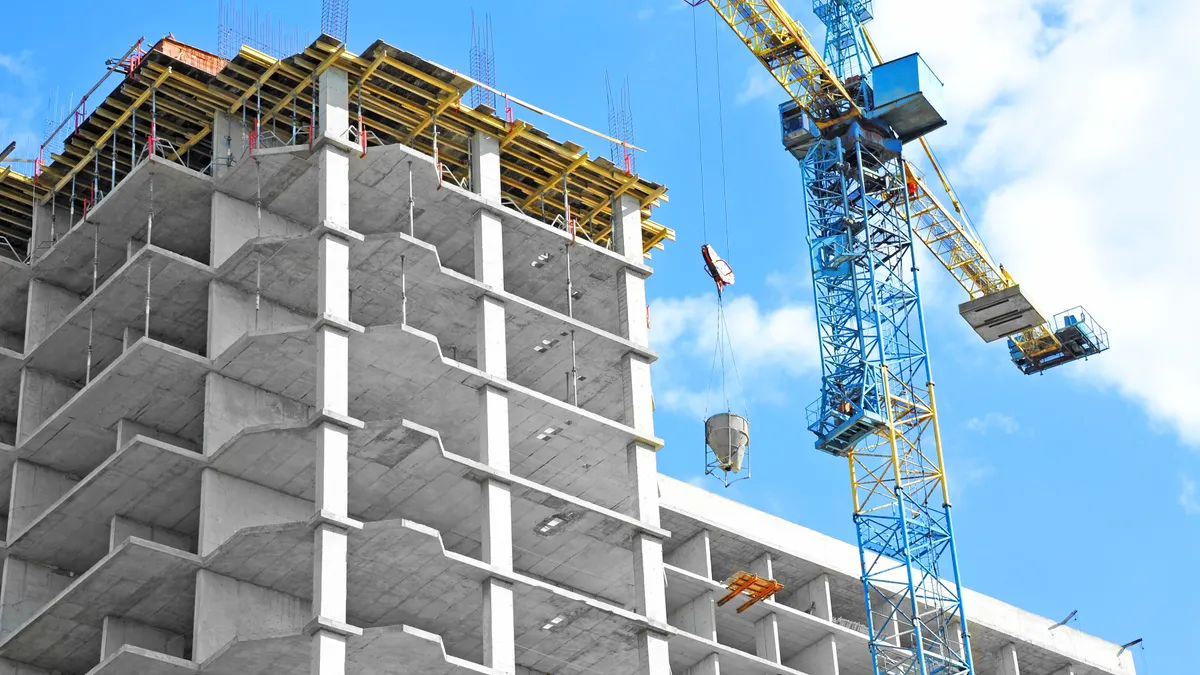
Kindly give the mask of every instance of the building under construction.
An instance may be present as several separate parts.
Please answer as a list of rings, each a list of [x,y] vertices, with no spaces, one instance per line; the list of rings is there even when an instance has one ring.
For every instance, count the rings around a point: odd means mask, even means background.
[[[667,189],[528,124],[463,100],[473,81],[380,41],[358,55],[324,36],[298,54],[280,60],[245,47],[230,61],[167,38],[120,59],[121,82],[102,104],[74,119],[61,152],[39,158],[34,178],[0,169],[0,222],[7,245],[0,266],[0,487],[7,530],[0,594],[0,673],[83,675],[482,673],[868,675],[873,672],[858,548],[657,474],[647,310],[648,255],[674,236],[652,218]],[[1131,654],[1112,644],[979,594],[966,595],[977,672],[999,675],[1134,675]]]

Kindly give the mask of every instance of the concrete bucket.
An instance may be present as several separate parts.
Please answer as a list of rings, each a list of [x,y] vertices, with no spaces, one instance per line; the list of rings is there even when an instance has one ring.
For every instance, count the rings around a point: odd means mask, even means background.
[[[736,473],[741,470],[746,450],[749,444],[749,423],[747,419],[734,413],[719,413],[708,418],[705,423],[705,435],[706,443],[716,456],[720,465],[723,470]]]

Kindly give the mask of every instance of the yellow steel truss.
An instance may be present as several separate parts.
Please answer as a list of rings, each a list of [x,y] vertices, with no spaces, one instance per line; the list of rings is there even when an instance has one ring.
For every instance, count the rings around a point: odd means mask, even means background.
[[[853,101],[840,80],[824,62],[806,31],[792,19],[776,0],[707,0],[796,103],[822,128],[835,124],[842,120],[861,115],[862,111]]]

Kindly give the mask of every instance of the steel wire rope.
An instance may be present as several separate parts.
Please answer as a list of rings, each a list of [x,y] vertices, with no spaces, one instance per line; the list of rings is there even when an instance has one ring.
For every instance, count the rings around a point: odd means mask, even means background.
[[[697,145],[700,187],[700,196],[702,227],[702,231],[705,244],[708,244],[706,209],[705,198],[706,194],[703,149],[703,137],[701,111],[701,98],[699,78],[700,74],[698,50],[698,39],[696,13],[694,9],[692,14],[694,70],[695,102],[697,133]]]
[[[732,257],[732,251],[729,228],[727,181],[725,150],[725,141],[723,123],[723,95],[720,64],[719,45],[720,26],[714,12],[713,16],[714,38],[714,54],[717,95],[718,123],[722,193],[723,212],[726,246],[726,255]]]

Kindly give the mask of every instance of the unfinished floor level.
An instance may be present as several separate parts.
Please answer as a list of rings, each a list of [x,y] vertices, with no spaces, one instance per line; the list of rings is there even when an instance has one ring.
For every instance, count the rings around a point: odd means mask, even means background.
[[[14,675],[508,673],[775,675],[867,675],[871,672],[854,548],[658,475],[646,304],[647,253],[672,235],[649,217],[666,188],[620,171],[523,123],[508,124],[488,110],[463,111],[454,96],[415,102],[432,80],[464,93],[451,74],[378,43],[360,57],[321,39],[305,55],[268,65],[248,50],[227,64],[164,40],[108,103],[117,112],[91,120],[28,196],[0,206],[23,218],[28,254],[0,258],[0,499],[7,532],[0,592],[0,672]],[[985,675],[1133,675],[1132,662],[1112,645],[980,596],[969,596],[977,662]],[[782,582],[784,590],[739,612],[740,602],[716,606],[736,570]],[[166,146],[119,109],[169,111]],[[134,142],[101,191],[100,147]],[[267,143],[263,117],[289,111],[288,132]],[[368,132],[355,102],[365,95],[375,130]],[[439,124],[459,146],[435,147]]]

